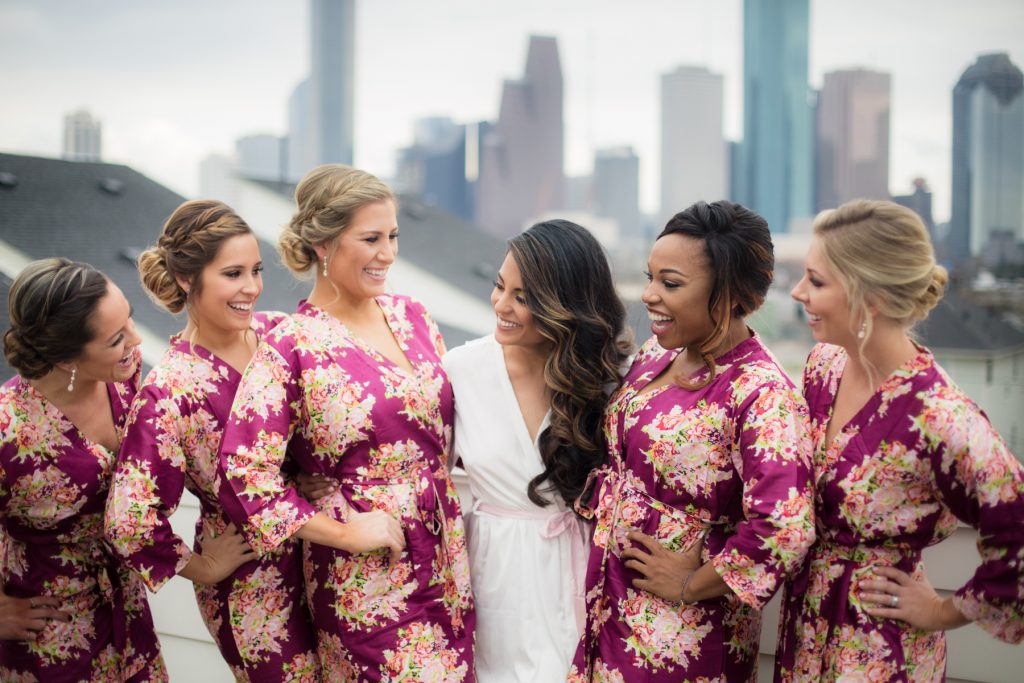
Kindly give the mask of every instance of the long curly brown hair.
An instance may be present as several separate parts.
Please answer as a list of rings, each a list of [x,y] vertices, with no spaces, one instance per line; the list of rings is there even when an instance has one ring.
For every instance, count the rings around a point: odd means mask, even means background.
[[[541,495],[542,490],[555,492],[570,504],[580,495],[590,471],[606,462],[607,454],[602,429],[602,416],[609,394],[621,384],[620,370],[631,348],[625,327],[625,309],[615,290],[608,262],[599,243],[585,228],[566,220],[552,220],[539,223],[509,241],[509,249],[521,273],[525,298],[541,335],[551,342],[551,351],[545,363],[544,379],[551,396],[551,423],[540,435],[539,444],[544,470],[528,484],[528,496],[536,505],[545,506],[550,502]]]

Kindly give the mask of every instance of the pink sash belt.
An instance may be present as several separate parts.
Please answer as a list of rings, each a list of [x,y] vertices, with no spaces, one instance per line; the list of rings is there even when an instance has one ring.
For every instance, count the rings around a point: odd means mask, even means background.
[[[582,633],[585,623],[585,601],[583,591],[588,554],[587,543],[584,538],[583,526],[578,516],[571,510],[553,513],[541,508],[531,511],[505,507],[478,500],[473,504],[473,513],[483,513],[490,516],[513,519],[543,521],[547,522],[540,530],[540,536],[547,540],[553,540],[564,534],[569,533],[570,553],[570,561],[572,570],[571,583],[573,594],[574,614],[578,631]]]

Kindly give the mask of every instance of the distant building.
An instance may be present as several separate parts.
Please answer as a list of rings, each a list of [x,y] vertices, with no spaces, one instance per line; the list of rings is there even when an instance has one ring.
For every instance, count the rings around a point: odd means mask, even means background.
[[[277,136],[268,134],[256,134],[243,137],[237,140],[235,144],[237,169],[241,174],[251,178],[266,180],[285,180],[287,176],[287,140]]]
[[[314,138],[310,110],[310,80],[308,77],[295,86],[288,100],[288,128],[286,162],[286,179],[292,182],[298,182],[307,172],[319,164]]]
[[[395,184],[398,191],[418,196],[428,203],[444,209],[468,221],[473,220],[475,204],[475,176],[480,162],[478,140],[482,129],[485,135],[490,126],[487,122],[472,124],[457,124],[447,117],[432,117],[416,121],[413,145],[399,151]]]
[[[530,36],[524,79],[505,82],[502,93],[499,118],[490,134],[480,140],[480,168],[475,221],[492,235],[505,239],[519,233],[528,222],[546,211],[562,208],[564,143],[563,104],[563,82],[557,43],[554,37]]]
[[[914,211],[919,215],[927,228],[934,244],[938,247],[939,241],[932,213],[932,193],[929,188],[927,182],[924,178],[916,178],[913,182],[913,192],[907,195],[896,195],[892,197],[893,201]]]
[[[593,175],[593,211],[598,216],[615,220],[618,228],[618,238],[640,238],[642,231],[641,217],[639,207],[639,159],[632,147],[625,146],[598,150],[595,155]]]
[[[310,0],[310,76],[295,87],[288,101],[287,179],[297,181],[315,166],[325,163],[352,164],[354,151],[355,0]]]
[[[887,199],[889,195],[890,100],[891,78],[888,73],[857,69],[828,72],[824,76],[824,84],[817,99],[817,193],[816,210],[834,208],[855,198]]]
[[[703,67],[682,66],[661,76],[661,162],[660,222],[664,223],[670,217],[698,200],[710,202],[726,198],[729,194],[729,150],[723,132],[723,77]]]
[[[953,91],[952,213],[948,238],[948,253],[955,264],[981,255],[992,236],[999,234],[1003,240],[1024,241],[1024,108],[1024,75],[1005,52],[980,56],[962,75]]]
[[[64,117],[62,158],[72,161],[100,161],[102,156],[102,123],[83,108]]]
[[[744,0],[744,137],[741,150],[741,171],[737,176],[739,202],[760,213],[768,222],[773,232],[787,232],[791,220],[812,215],[814,199],[812,94],[808,81],[809,0]]]

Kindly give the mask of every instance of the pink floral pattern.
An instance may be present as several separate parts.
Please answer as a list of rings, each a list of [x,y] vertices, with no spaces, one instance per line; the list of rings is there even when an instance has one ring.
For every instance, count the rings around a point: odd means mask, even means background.
[[[979,529],[982,563],[970,581],[953,596],[958,609],[993,635],[1012,643],[1024,640],[1024,487],[1024,469],[1009,452],[980,409],[953,384],[925,349],[890,376],[828,446],[824,438],[848,355],[839,346],[819,345],[811,352],[804,374],[804,392],[810,409],[815,448],[818,536],[803,572],[787,587],[776,664],[776,680],[790,681],[879,680],[912,682],[945,680],[945,641],[942,632],[922,632],[900,621],[869,617],[857,596],[857,586],[878,565],[895,566],[915,576],[922,576],[921,550],[950,536],[959,519]]]
[[[382,296],[377,299],[393,334],[414,369],[408,373],[351,335],[343,324],[317,307],[301,301],[297,312],[265,337],[241,382],[221,447],[222,505],[259,552],[271,552],[304,525],[317,510],[344,522],[352,511],[384,510],[400,521],[408,542],[399,562],[392,564],[382,551],[354,555],[317,544],[304,544],[305,585],[326,678],[330,680],[449,681],[473,680],[473,614],[464,529],[456,491],[447,470],[453,412],[451,389],[438,361],[444,349],[436,327],[420,304],[404,297]],[[331,477],[339,490],[311,505],[282,479],[281,466],[292,457],[301,469]]]
[[[229,523],[219,503],[218,453],[223,429],[241,376],[239,372],[203,347],[175,336],[158,365],[150,372],[132,407],[106,508],[105,530],[113,548],[155,593],[187,564],[193,552],[173,531],[170,521],[186,488],[200,500],[201,512],[196,524],[195,547],[197,551],[207,527],[220,534]],[[317,672],[292,678],[280,678],[283,665],[298,657],[315,659],[315,643],[302,585],[300,548],[297,542],[290,542],[239,569],[216,586],[194,586],[200,613],[237,681],[282,680],[312,682],[320,680]],[[256,313],[251,328],[260,336],[287,316],[280,313]]]
[[[705,388],[690,392],[672,384],[641,394],[642,389],[667,369],[678,352],[661,349],[654,338],[640,350],[618,393],[612,397],[605,415],[605,430],[612,463],[598,475],[595,497],[581,512],[596,519],[587,577],[587,625],[568,680],[617,681],[703,681],[748,680],[754,673],[760,629],[760,610],[789,574],[797,569],[813,539],[813,493],[806,407],[790,381],[755,335],[716,360],[716,378]],[[656,537],[667,549],[678,552],[705,537],[704,560],[711,563],[733,591],[725,597],[688,605],[674,604],[632,586],[639,574],[625,567],[620,557],[632,528]]]
[[[69,623],[51,619],[33,641],[0,640],[0,680],[24,682],[167,681],[166,673],[142,584],[108,551],[103,536],[103,513],[116,455],[88,439],[53,405],[21,377],[14,377],[0,388],[0,579],[7,594],[17,597],[53,596],[71,616]],[[138,375],[130,382],[109,384],[107,392],[116,426],[122,433],[138,382]]]

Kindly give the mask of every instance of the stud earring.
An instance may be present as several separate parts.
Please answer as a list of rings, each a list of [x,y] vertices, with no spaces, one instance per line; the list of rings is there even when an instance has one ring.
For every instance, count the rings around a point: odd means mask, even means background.
[[[324,256],[322,263],[323,268],[322,269],[323,276],[326,278],[328,274],[327,272],[328,262],[327,258],[328,257]]]
[[[857,338],[862,340],[866,337],[867,331],[867,321],[863,321],[857,333]]]
[[[75,366],[72,371],[69,383],[67,386],[67,392],[73,392],[74,387],[74,383],[76,376],[77,369]]]

